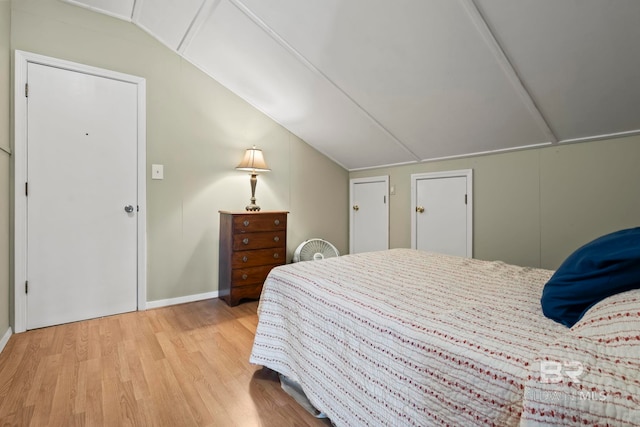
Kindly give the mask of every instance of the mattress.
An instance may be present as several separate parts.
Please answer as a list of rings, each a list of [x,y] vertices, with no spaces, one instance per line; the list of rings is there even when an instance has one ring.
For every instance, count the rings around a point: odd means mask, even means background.
[[[393,249],[281,266],[272,270],[265,283],[259,306],[259,320],[250,362],[271,368],[299,383],[313,405],[328,416],[336,426],[361,425],[518,425],[523,409],[524,385],[530,373],[533,356],[568,329],[543,316],[540,307],[541,290],[552,271],[404,249]]]

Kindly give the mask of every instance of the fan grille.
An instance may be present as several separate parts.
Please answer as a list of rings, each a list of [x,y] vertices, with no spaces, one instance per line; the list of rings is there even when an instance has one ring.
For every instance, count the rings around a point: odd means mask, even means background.
[[[301,244],[296,251],[296,260],[300,261],[321,260],[326,258],[339,256],[338,250],[330,242],[320,239],[309,239]]]

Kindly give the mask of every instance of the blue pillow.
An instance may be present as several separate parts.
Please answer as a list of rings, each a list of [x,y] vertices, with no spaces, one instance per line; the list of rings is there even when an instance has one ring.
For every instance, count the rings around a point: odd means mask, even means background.
[[[612,295],[640,287],[640,227],[615,232],[598,238],[578,249],[566,259],[545,285],[542,293],[541,304],[544,315],[569,327],[573,326],[586,312],[594,304]]]

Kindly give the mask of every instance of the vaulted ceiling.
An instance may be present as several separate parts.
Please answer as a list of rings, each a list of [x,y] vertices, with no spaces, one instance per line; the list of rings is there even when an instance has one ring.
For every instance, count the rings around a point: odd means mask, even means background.
[[[303,140],[349,170],[605,138],[640,133],[640,0],[63,0],[133,22]]]

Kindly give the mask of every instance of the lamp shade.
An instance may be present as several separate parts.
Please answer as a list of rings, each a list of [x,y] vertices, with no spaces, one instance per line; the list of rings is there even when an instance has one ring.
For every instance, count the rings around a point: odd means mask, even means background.
[[[270,171],[264,159],[262,151],[254,146],[251,149],[247,149],[241,162],[236,168],[238,170],[254,172],[261,172]]]

